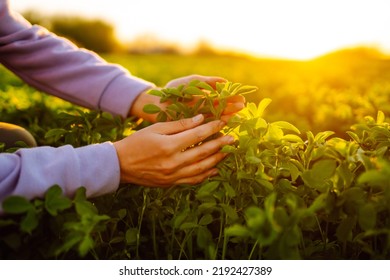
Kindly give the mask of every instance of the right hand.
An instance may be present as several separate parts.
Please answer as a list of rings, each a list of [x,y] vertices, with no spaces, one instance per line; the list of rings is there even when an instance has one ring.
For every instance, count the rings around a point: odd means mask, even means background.
[[[206,124],[202,124],[205,116],[199,115],[192,118],[169,122],[155,124],[138,131],[131,135],[119,141],[114,143],[118,155],[121,175],[121,182],[126,183],[132,183],[144,186],[167,187],[179,184],[189,184],[193,185],[201,182],[209,177],[217,175],[219,171],[214,167],[227,155],[220,152],[221,147],[228,144],[232,144],[234,138],[228,135],[217,138],[198,145],[196,145],[210,136],[219,132],[225,124],[223,121],[213,121]],[[194,145],[196,147],[186,149]]]
[[[156,122],[157,114],[148,114],[143,111],[143,107],[148,104],[153,104],[158,106],[164,111],[169,104],[168,102],[160,103],[160,97],[148,94],[149,89],[139,95],[134,102],[128,116],[137,116],[141,118],[152,122]],[[217,82],[227,82],[224,78],[212,76],[191,75],[172,80],[165,85],[165,88],[173,87],[177,87],[181,85],[185,85],[189,83],[194,80],[204,81],[215,89]],[[221,117],[221,120],[227,123],[229,119],[242,109],[245,107],[245,97],[238,95],[227,98],[227,105]],[[187,105],[194,105],[203,96],[193,96],[194,100],[190,101]]]

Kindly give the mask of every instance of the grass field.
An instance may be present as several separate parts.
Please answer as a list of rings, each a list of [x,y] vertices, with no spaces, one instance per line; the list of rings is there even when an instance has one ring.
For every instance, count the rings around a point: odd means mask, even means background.
[[[370,49],[355,49],[336,52],[311,61],[289,61],[232,56],[122,55],[103,55],[107,61],[120,64],[136,75],[160,86],[177,77],[193,74],[221,76],[231,81],[259,87],[258,92],[245,96],[248,102],[241,119],[224,130],[234,134],[237,140],[235,145],[225,147],[224,151],[230,154],[219,166],[220,175],[197,186],[179,186],[163,190],[127,185],[121,186],[117,193],[90,200],[85,198],[82,187],[75,198],[63,198],[59,189],[54,186],[44,198],[29,202],[20,198],[9,198],[7,205],[9,215],[0,219],[0,258],[64,258],[131,259],[390,259],[390,150],[390,133],[388,121],[390,114],[390,60]],[[110,140],[114,141],[123,137],[136,127],[131,120],[121,120],[99,112],[84,110],[29,87],[4,68],[0,67],[0,120],[22,125],[31,131],[40,145],[58,146],[68,144],[79,146]]]

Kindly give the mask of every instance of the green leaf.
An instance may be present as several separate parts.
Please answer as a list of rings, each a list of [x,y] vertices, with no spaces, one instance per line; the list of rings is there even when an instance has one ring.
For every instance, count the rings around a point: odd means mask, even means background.
[[[162,109],[158,106],[154,104],[148,104],[144,106],[143,109],[144,112],[150,114],[155,114],[160,112],[161,110]]]
[[[281,139],[281,140],[295,143],[301,143],[305,142],[298,136],[293,134],[286,134],[288,135],[284,135]]]
[[[238,224],[234,224],[233,226],[227,228],[226,227],[224,232],[226,236],[244,237],[248,237],[250,236],[250,232],[247,228],[243,226]]]
[[[261,163],[262,162],[261,159],[255,156],[252,156],[246,155],[245,158],[246,161],[251,164],[255,164],[256,165]]]
[[[289,218],[289,217],[286,211],[283,207],[276,207],[274,211],[274,219],[276,223],[282,227],[284,227],[288,226]]]
[[[191,222],[188,222],[181,224],[179,228],[181,229],[179,230],[183,230],[197,228],[198,226],[198,224]]]
[[[23,231],[31,234],[32,231],[38,226],[39,222],[37,214],[35,209],[29,209],[26,216],[23,218],[20,224],[21,230]]]
[[[74,200],[77,201],[85,201],[86,199],[86,189],[85,187],[81,187],[77,189],[76,192]]]
[[[356,143],[360,143],[361,141],[358,136],[358,135],[352,132],[348,131],[346,132]]]
[[[222,204],[220,205],[224,212],[227,216],[228,217],[233,221],[239,220],[238,219],[238,217],[237,210],[236,210],[232,207],[230,205],[224,204]]]
[[[379,124],[383,124],[383,123],[385,120],[385,116],[383,112],[382,111],[378,111],[377,116],[377,122],[375,123]]]
[[[166,109],[169,110],[179,113],[183,112],[182,111],[182,107],[181,109],[180,106],[177,104],[176,103],[168,105]]]
[[[257,111],[257,112],[256,116],[258,117],[262,117],[263,114],[265,110],[272,101],[270,98],[266,98],[262,99],[258,106]]]
[[[207,228],[208,227],[199,227],[197,230],[197,244],[199,247],[200,248],[205,249],[207,246],[212,240],[212,235],[210,232]]]
[[[32,209],[33,209],[33,205],[25,198],[21,196],[11,196],[7,198],[6,198],[3,203],[3,209],[5,213],[12,214],[19,214],[24,213]]]
[[[174,215],[173,222],[173,227],[175,228],[179,228],[181,224],[185,221],[188,216],[188,210],[184,210],[184,211],[180,213],[175,216]]]
[[[261,117],[261,115],[259,115],[258,110],[258,109],[255,104],[256,103],[249,103],[248,105],[247,103],[247,108],[252,117]]]
[[[45,135],[45,139],[52,138],[54,138],[54,141],[57,141],[64,135],[68,132],[67,130],[60,128],[56,128],[48,131]]]
[[[102,115],[102,118],[110,121],[114,121],[114,118],[112,114],[108,112],[102,112],[101,117]]]
[[[223,182],[223,186],[226,193],[227,197],[234,198],[236,196],[236,192],[229,182]]]
[[[216,88],[218,92],[221,92],[224,88],[226,83],[222,83],[218,82],[216,84]]]
[[[369,230],[374,228],[376,224],[376,218],[377,214],[374,205],[371,203],[367,203],[359,208],[359,212],[358,221],[360,227],[364,230]]]
[[[161,90],[153,89],[149,91],[148,94],[161,97],[164,95],[162,91]]]
[[[213,86],[211,86],[205,82],[200,82],[196,84],[196,87],[207,90],[212,91],[213,91],[215,90],[211,87]]]
[[[336,161],[331,159],[324,159],[326,160],[321,160],[317,162],[313,165],[312,169],[306,171],[302,174],[302,178],[307,186],[314,188],[322,192],[326,191],[327,181],[334,175],[337,165],[336,166]]]
[[[58,212],[58,211],[62,211],[66,209],[71,207],[72,203],[70,199],[66,197],[63,196],[62,189],[57,185],[52,187],[46,192],[45,197],[45,208],[52,216],[56,216]]]
[[[265,139],[267,139],[267,141],[279,143],[281,138],[282,138],[284,134],[282,129],[278,126],[273,124],[270,124],[268,128],[267,134],[265,135]]]
[[[211,181],[204,184],[198,189],[197,194],[198,195],[202,196],[205,195],[209,195],[213,193],[218,187],[220,183],[219,181]]]
[[[157,122],[166,122],[168,118],[167,113],[163,111],[160,111],[157,116]]]
[[[352,231],[353,229],[356,225],[356,217],[354,216],[348,216],[347,218],[343,219],[339,225],[336,230],[336,235],[339,241],[344,242],[345,242],[348,240],[352,237]]]
[[[292,162],[288,162],[289,172],[290,172],[292,181],[296,181],[298,178],[302,173],[296,165]]]
[[[75,207],[77,212],[80,216],[91,215],[89,216],[94,216],[98,214],[98,211],[96,207],[90,202],[85,200],[86,201],[76,201],[75,203]]]
[[[236,152],[237,148],[233,146],[229,145],[226,145],[222,147],[221,152],[224,153],[232,153]]]
[[[209,224],[213,222],[213,218],[211,214],[207,214],[203,216],[202,217],[199,221],[199,225],[204,226]]]
[[[125,208],[121,208],[123,209],[118,210],[118,216],[120,220],[121,218],[121,220],[125,218],[127,214],[127,209]]]
[[[203,96],[205,94],[202,90],[195,86],[190,86],[186,88],[185,87],[184,92],[185,94],[194,95],[199,95]]]
[[[386,187],[387,186],[390,178],[378,170],[368,170],[361,174],[358,178],[357,182],[360,184],[366,184],[370,186]]]
[[[298,128],[297,128],[293,125],[288,122],[284,121],[275,121],[277,122],[273,122],[272,125],[274,125],[282,129],[292,131],[298,134],[301,134]]]
[[[91,236],[87,235],[83,237],[83,239],[79,245],[78,249],[79,253],[80,256],[82,257],[86,256],[87,253],[92,249],[93,249],[94,245],[94,241]]]
[[[328,196],[328,194],[327,193],[323,193],[318,196],[317,197],[310,206],[307,210],[311,213],[315,213],[320,210],[323,209],[326,205],[327,200]]]
[[[238,95],[239,94],[243,95],[247,94],[252,93],[258,90],[259,89],[255,86],[243,85],[245,86],[240,86],[235,90],[233,92],[234,95]]]
[[[330,136],[334,134],[334,132],[332,131],[326,131],[322,132],[319,132],[314,138],[314,142],[321,143],[322,143]]]
[[[138,229],[136,228],[128,228],[125,234],[126,243],[129,245],[133,245],[137,243],[138,237]]]
[[[263,226],[267,219],[266,214],[264,210],[257,207],[251,206],[253,207],[250,207],[245,210],[246,222],[248,227],[253,230],[258,230],[262,229]]]

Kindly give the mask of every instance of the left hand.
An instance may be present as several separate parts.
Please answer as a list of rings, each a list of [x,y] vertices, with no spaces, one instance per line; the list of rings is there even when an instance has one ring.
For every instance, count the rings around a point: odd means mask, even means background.
[[[137,98],[134,102],[132,107],[130,111],[130,115],[137,116],[149,121],[156,122],[156,115],[148,114],[143,111],[143,107],[147,104],[154,104],[158,106],[163,109],[170,104],[166,103],[160,103],[160,97],[151,95],[146,92],[142,92]],[[224,78],[212,76],[191,75],[172,80],[165,85],[165,88],[173,87],[177,87],[180,85],[187,84],[193,80],[197,80],[202,81],[207,83],[215,89],[217,82],[227,82]],[[245,107],[245,98],[242,96],[233,96],[227,99],[227,105],[220,119],[226,123],[228,120],[242,109]]]

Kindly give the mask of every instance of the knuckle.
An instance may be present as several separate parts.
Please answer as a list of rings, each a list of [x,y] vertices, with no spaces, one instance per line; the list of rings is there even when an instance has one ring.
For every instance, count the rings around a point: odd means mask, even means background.
[[[204,133],[202,133],[204,132],[200,130],[198,131],[197,131],[195,135],[195,140],[196,138],[197,143],[201,142],[206,138]]]
[[[213,151],[209,149],[206,149],[201,146],[200,147],[198,151],[198,156],[200,159],[204,159],[208,157]]]
[[[178,123],[183,130],[187,128],[187,121],[184,119],[180,119],[178,122]]]
[[[207,171],[207,167],[202,164],[196,164],[195,166],[195,170],[194,174],[200,174],[204,172],[206,169]]]
[[[175,145],[173,145],[172,141],[167,141],[163,143],[157,143],[157,146],[160,151],[161,155],[166,156],[168,156],[172,154],[175,149]]]
[[[164,180],[168,180],[169,179],[168,176],[175,172],[177,168],[177,165],[173,163],[169,162],[164,164],[163,164],[161,169],[161,173],[164,175],[162,179]]]

